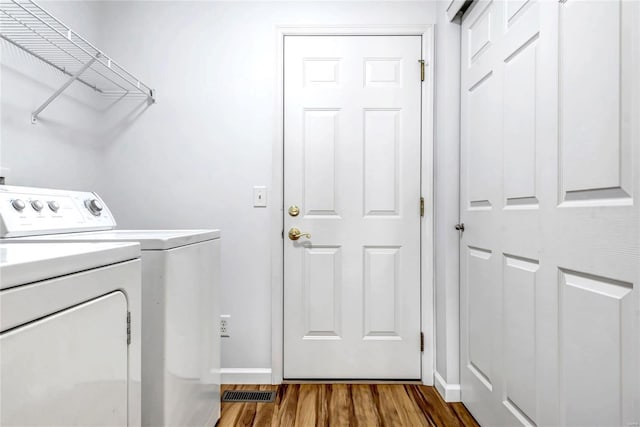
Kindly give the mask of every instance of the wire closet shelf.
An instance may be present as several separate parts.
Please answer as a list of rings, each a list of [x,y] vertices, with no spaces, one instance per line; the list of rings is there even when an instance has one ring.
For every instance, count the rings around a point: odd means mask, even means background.
[[[32,0],[0,0],[0,38],[30,54],[69,77],[66,83],[38,108],[32,114],[32,122],[36,122],[38,115],[73,82],[77,81],[103,95],[116,98],[130,96],[146,99],[150,103],[155,102],[154,91],[103,52],[94,46]]]

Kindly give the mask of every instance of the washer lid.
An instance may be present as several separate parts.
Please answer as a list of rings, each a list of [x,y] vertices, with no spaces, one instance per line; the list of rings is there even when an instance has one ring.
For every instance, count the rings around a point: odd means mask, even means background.
[[[140,245],[133,243],[21,243],[4,244],[0,243],[0,289],[21,285],[88,270],[138,258],[140,254]]]
[[[134,242],[140,243],[142,250],[166,250],[219,238],[220,234],[220,230],[111,230],[105,231],[59,234],[57,235],[35,236],[9,239],[13,241],[38,242]]]

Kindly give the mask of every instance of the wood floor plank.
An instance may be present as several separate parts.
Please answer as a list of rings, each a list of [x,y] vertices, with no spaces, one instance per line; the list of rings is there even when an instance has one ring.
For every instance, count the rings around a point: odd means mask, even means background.
[[[330,418],[329,408],[329,404],[331,397],[332,390],[330,384],[321,384],[317,386],[317,400],[316,407],[317,413],[316,426],[329,426]]]
[[[441,395],[437,391],[435,388],[431,387],[419,386],[426,390],[428,389],[429,393],[438,401],[437,406],[447,406],[452,413],[457,417],[462,426],[467,427],[479,427],[479,425],[463,404],[459,402],[455,403],[446,403]]]
[[[317,405],[318,401],[317,396],[319,387],[307,384],[300,385],[300,386],[297,404],[295,420],[295,427],[303,427],[316,426],[317,415],[318,411]]]
[[[221,418],[218,427],[230,427],[235,426],[237,421],[241,416],[243,412],[244,408],[244,403],[226,403],[222,405]]]
[[[409,394],[407,390],[406,386],[386,385],[383,387],[379,387],[384,394],[385,399],[389,400],[390,404],[394,406],[399,419],[399,425],[421,427],[428,427],[429,425],[425,417],[415,402],[412,395]]]
[[[382,421],[382,426],[402,426],[402,419],[392,400],[391,393],[391,387],[395,387],[392,385],[386,385],[371,385],[375,404]]]
[[[410,389],[415,386],[407,385],[397,387],[393,387],[393,400],[401,417],[403,425],[407,425],[419,427],[428,427],[429,425],[424,415],[410,393]]]
[[[376,405],[374,399],[371,385],[357,384],[351,386],[351,394],[354,408],[355,418],[355,426],[360,427],[379,427],[383,425]]]
[[[297,408],[298,396],[300,386],[295,384],[284,384],[279,387],[277,399],[278,403],[276,412],[274,408],[274,415],[272,421],[272,427],[291,427],[295,426],[295,420]]]
[[[284,384],[279,386],[263,385],[228,385],[221,387],[221,391],[234,389],[251,390],[275,390],[277,393],[275,403],[223,403],[219,427],[233,426],[276,427],[352,426],[359,427],[394,427],[398,426],[417,427],[423,426],[438,427],[480,427],[462,403],[447,404],[433,387],[417,385],[386,384]]]
[[[459,419],[447,405],[445,402],[439,399],[439,395],[433,387],[419,386],[413,386],[410,390],[412,393],[415,401],[428,421],[428,425],[436,427],[445,426],[457,427],[461,425]]]
[[[334,426],[349,426],[355,424],[355,416],[352,399],[351,398],[351,385],[347,384],[331,384],[331,393],[329,403],[329,425]]]
[[[467,427],[480,427],[480,426],[475,419],[469,412],[463,404],[458,402],[459,403],[452,403],[448,404],[460,421],[463,426]]]

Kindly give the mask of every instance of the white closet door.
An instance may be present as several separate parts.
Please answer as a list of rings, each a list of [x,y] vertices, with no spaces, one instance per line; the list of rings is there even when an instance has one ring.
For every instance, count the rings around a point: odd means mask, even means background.
[[[640,3],[624,1],[493,1],[478,1],[466,15],[462,25],[462,140],[461,215],[466,229],[461,240],[461,364],[462,400],[483,425],[538,425],[621,426],[640,422],[639,322],[640,250],[640,83]]]

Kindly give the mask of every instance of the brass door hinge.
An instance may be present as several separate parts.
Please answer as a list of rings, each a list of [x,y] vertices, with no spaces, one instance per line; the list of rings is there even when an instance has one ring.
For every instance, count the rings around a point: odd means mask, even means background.
[[[421,81],[424,81],[425,79],[425,60],[421,59],[419,60],[418,60],[420,64],[420,71]]]
[[[420,200],[420,216],[423,217],[424,217],[424,197],[421,197]]]
[[[422,332],[420,332],[420,352],[424,352],[424,333]]]

